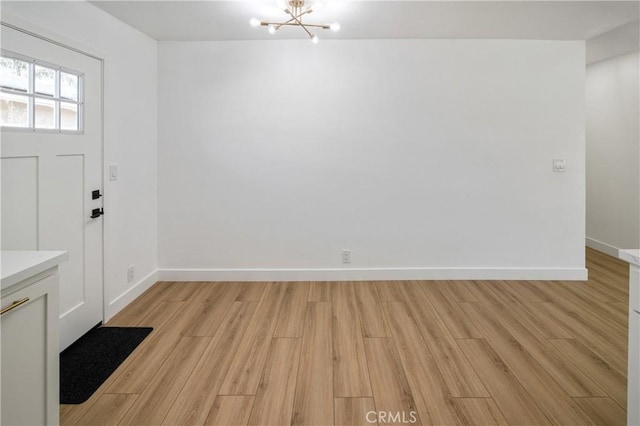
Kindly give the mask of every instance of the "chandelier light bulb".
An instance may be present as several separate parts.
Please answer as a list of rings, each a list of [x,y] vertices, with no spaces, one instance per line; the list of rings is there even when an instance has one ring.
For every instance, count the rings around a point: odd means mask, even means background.
[[[315,34],[311,39],[312,43],[317,44],[319,40],[319,39]]]
[[[340,24],[336,22],[337,23],[334,23],[330,24],[330,29],[335,32],[339,31],[341,27],[340,28]]]
[[[255,18],[251,18],[249,22],[252,27],[256,27],[260,26],[261,22],[257,18],[253,17]]]
[[[275,34],[276,30],[275,26],[271,25],[270,25],[268,29],[268,32],[271,34]]]

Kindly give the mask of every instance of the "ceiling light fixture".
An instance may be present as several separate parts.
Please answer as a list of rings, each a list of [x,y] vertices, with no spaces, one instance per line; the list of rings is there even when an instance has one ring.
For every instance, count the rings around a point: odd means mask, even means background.
[[[284,26],[297,26],[302,28],[307,34],[313,43],[317,43],[319,39],[309,28],[329,29],[333,31],[339,31],[340,27],[339,23],[325,24],[309,24],[303,23],[303,17],[317,10],[321,4],[315,3],[311,6],[305,6],[305,0],[289,0],[286,5],[278,1],[278,5],[287,15],[288,20],[281,22],[274,22],[262,21],[256,18],[250,20],[251,27],[266,26],[270,34],[275,34],[275,32]]]

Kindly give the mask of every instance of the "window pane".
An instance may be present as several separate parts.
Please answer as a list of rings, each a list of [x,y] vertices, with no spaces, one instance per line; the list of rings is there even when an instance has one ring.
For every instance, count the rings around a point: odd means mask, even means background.
[[[0,93],[0,125],[14,127],[29,127],[28,104],[28,98],[24,96],[4,93]]]
[[[35,72],[35,93],[40,95],[55,96],[55,70],[48,68],[36,65],[34,70]]]
[[[64,102],[60,104],[61,124],[61,129],[66,130],[78,130],[78,104],[64,103]]]
[[[61,78],[60,97],[65,99],[77,101],[78,99],[78,76],[71,74],[61,72]]]
[[[5,88],[27,92],[29,87],[29,70],[28,63],[23,61],[2,57],[0,60],[0,86]]]
[[[41,99],[35,98],[35,128],[40,129],[56,129],[55,111],[55,101],[46,99]]]

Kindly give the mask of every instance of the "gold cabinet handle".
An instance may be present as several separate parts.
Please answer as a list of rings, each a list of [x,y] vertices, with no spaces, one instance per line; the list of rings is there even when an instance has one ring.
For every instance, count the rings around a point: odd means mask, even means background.
[[[26,298],[16,301],[15,301],[9,306],[5,308],[0,311],[0,315],[3,315],[8,312],[26,303],[30,300],[28,296]]]

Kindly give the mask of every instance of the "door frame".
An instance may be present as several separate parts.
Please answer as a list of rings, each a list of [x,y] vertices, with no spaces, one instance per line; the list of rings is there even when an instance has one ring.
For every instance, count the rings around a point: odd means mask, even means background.
[[[100,92],[101,98],[99,115],[100,119],[100,128],[99,132],[100,138],[101,168],[100,173],[101,185],[104,193],[103,206],[108,211],[108,199],[105,187],[105,174],[106,166],[104,128],[104,96],[105,92],[104,87],[104,58],[88,52],[86,46],[75,47],[76,42],[65,38],[54,33],[49,30],[31,24],[6,13],[2,13],[0,17],[0,25],[72,51],[96,60],[100,62]],[[102,322],[104,322],[106,310],[105,269],[105,240],[107,224],[108,221],[102,220],[102,255],[100,260],[102,265],[101,284],[100,284],[102,295],[101,314]],[[59,313],[57,316],[59,321]]]

